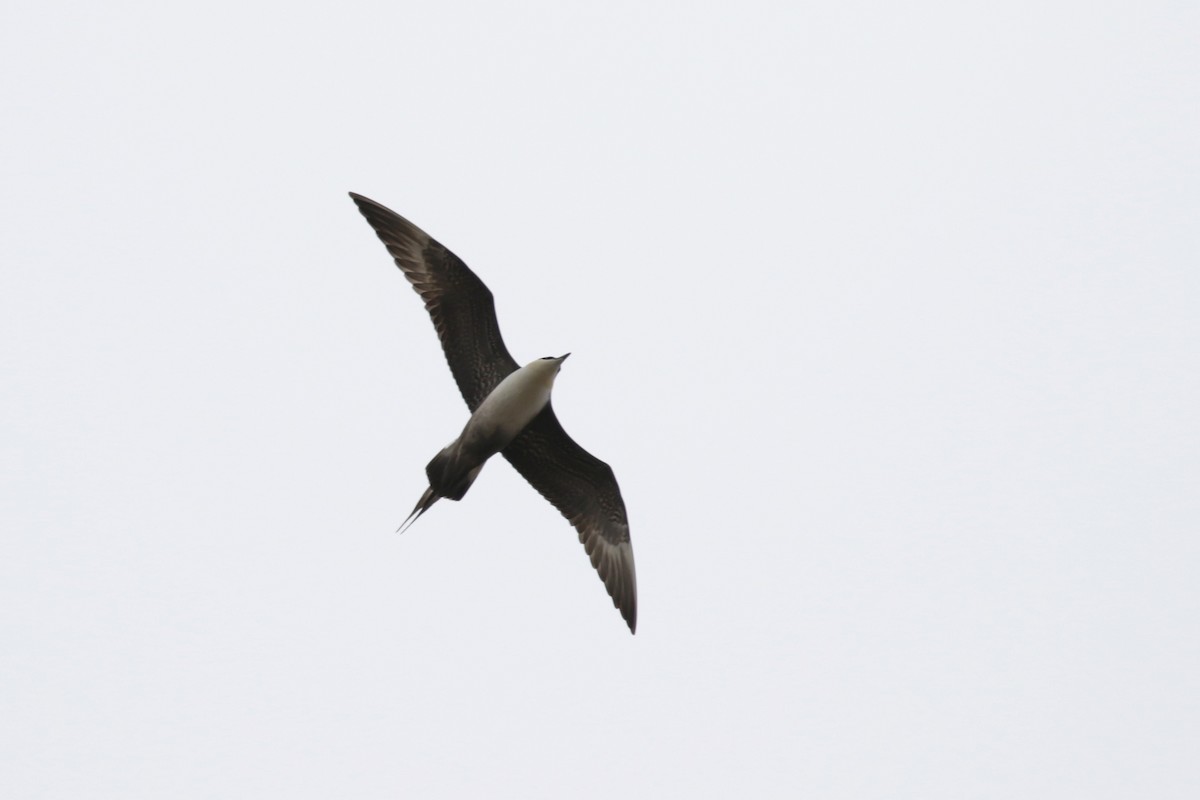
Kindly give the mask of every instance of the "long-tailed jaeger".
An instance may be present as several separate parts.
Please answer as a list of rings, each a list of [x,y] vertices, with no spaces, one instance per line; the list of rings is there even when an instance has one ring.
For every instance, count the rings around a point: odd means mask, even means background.
[[[429,484],[402,528],[414,522],[441,497],[461,501],[489,457],[499,453],[573,525],[615,605],[633,633],[636,627],[636,578],[626,510],[612,469],[574,442],[562,428],[549,402],[553,384],[567,355],[541,358],[519,367],[502,341],[491,292],[464,262],[422,230],[385,207],[365,197],[349,194],[423,301],[435,327],[454,378],[471,414],[461,434],[426,465]]]

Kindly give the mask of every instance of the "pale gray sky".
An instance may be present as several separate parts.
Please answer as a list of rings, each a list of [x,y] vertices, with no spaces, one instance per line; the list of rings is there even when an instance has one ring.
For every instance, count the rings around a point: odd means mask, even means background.
[[[1200,795],[1200,368],[1200,64],[1195,6],[1181,3],[603,3],[371,3],[316,10],[289,4],[18,3],[7,3],[0,26],[0,265],[0,478],[0,796],[17,798],[422,797],[1194,798]],[[554,392],[567,431],[615,468],[629,509],[639,576],[639,634],[630,637],[569,527],[502,459],[488,466],[464,502],[439,504],[403,537],[393,532],[424,487],[423,464],[467,419],[425,312],[345,193],[353,189],[398,210],[460,254],[493,289],[508,346],[519,361],[572,351]]]

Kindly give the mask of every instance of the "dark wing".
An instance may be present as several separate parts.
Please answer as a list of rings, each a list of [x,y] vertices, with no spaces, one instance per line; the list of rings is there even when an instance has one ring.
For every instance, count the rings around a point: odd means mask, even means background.
[[[405,276],[423,300],[433,322],[454,378],[470,410],[474,412],[498,383],[518,366],[505,347],[500,333],[492,293],[463,261],[419,228],[385,207],[365,197],[350,192],[351,197],[384,244]]]
[[[551,405],[547,406],[502,453],[524,478],[560,511],[576,529],[583,544],[615,605],[634,633],[636,628],[637,600],[635,567],[625,507],[613,472],[609,466],[584,450],[567,435],[556,418]]]

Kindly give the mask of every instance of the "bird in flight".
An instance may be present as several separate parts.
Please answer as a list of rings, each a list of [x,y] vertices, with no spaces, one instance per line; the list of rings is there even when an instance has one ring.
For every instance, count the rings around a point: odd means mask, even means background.
[[[553,384],[567,355],[540,358],[520,367],[508,352],[500,334],[492,293],[464,262],[422,230],[389,209],[359,194],[349,194],[429,311],[454,379],[471,413],[462,433],[426,465],[429,484],[401,529],[411,525],[441,497],[461,501],[489,457],[499,453],[571,523],[613,601],[632,632],[636,630],[636,576],[626,510],[612,469],[571,440],[560,424],[549,401]]]

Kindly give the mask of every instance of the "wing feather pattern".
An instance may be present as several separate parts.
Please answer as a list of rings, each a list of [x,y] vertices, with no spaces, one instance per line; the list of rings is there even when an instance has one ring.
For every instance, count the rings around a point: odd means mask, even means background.
[[[365,197],[350,192],[351,198],[385,245],[397,265],[422,299],[435,327],[453,376],[468,407],[473,412],[502,379],[519,367],[505,347],[500,331],[491,292],[463,261],[419,228],[389,209]]]
[[[579,538],[613,601],[632,632],[636,630],[637,606],[636,574],[626,511],[614,473],[608,465],[590,454],[571,439],[549,405],[501,453],[531,485],[562,513],[578,532]]]

